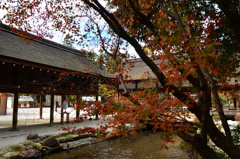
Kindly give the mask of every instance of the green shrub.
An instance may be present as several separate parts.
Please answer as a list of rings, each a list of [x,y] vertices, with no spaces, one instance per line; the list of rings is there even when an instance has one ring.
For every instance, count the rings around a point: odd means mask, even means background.
[[[231,128],[231,131],[233,142],[239,149],[240,147],[240,127],[238,124],[235,128],[235,126]],[[230,159],[230,157],[228,157],[228,155],[219,148],[216,146],[214,145],[210,147],[215,151],[215,152],[218,157],[222,159]],[[240,115],[239,116],[240,118]]]
[[[214,145],[212,146],[211,147],[217,156],[221,159],[230,159],[226,153],[221,150],[221,149]]]
[[[233,142],[239,149],[240,147],[240,127],[238,124],[237,126],[232,128],[231,131],[232,136],[233,140]]]

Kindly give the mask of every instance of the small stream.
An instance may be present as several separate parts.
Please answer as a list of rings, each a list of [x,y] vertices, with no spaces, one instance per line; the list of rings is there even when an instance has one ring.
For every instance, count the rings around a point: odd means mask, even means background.
[[[65,151],[56,153],[46,156],[42,157],[42,159],[187,159],[187,155],[176,147],[180,143],[181,139],[176,136],[175,138],[176,144],[168,144],[169,148],[168,150],[161,148],[161,142],[162,142],[160,138],[161,132],[157,132],[155,133],[147,131],[142,132],[135,135],[122,138],[118,138],[110,141],[111,142],[105,141],[101,142],[87,146],[76,149],[70,150],[70,152]]]

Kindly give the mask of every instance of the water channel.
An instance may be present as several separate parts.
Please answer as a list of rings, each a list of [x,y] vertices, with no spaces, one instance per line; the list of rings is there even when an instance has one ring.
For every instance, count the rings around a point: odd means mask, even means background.
[[[70,150],[70,152],[65,151],[56,153],[43,157],[43,159],[187,159],[186,154],[181,150],[176,147],[180,143],[181,139],[176,136],[175,138],[176,144],[168,144],[169,148],[168,150],[161,148],[161,141],[160,137],[162,132],[157,132],[155,133],[147,131],[142,132],[135,135],[122,138],[118,138],[110,141],[111,142],[105,141],[101,142],[87,146],[76,149]]]

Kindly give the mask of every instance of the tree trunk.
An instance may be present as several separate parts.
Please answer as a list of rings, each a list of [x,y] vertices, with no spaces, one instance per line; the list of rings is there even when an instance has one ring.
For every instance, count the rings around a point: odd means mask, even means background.
[[[202,138],[200,134],[197,134],[193,137],[188,135],[184,133],[178,133],[178,136],[184,140],[186,142],[192,145],[198,152],[203,158],[204,155],[204,158],[211,159],[219,159],[213,150],[207,145],[206,144],[206,148],[203,149],[201,145],[199,143],[203,142],[202,141]]]
[[[208,119],[209,119],[207,123],[207,132],[211,139],[216,145],[217,146],[223,150],[231,159],[240,159],[240,149],[235,146],[231,140],[230,140],[221,132],[219,130],[214,123],[210,115],[209,114]]]

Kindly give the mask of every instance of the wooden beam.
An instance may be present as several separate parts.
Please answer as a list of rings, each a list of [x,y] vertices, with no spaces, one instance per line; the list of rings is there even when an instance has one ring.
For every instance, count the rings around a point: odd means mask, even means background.
[[[41,92],[47,94],[53,92],[54,92],[55,95],[67,95],[65,94],[77,95],[79,92],[79,90],[75,90],[59,89],[55,89],[55,91],[54,91],[47,89],[43,89],[43,87],[33,87],[21,86],[20,90],[19,88],[19,93],[34,94],[39,94]],[[14,93],[15,89],[19,86],[15,85],[0,84],[0,92],[3,92]],[[84,91],[84,95],[92,95],[97,93],[97,91],[88,92]]]
[[[69,74],[77,75],[83,77],[87,77],[92,78],[105,80],[103,79],[109,79],[108,77],[104,77],[96,75],[94,75],[82,72],[71,70],[66,69],[64,68],[60,68],[52,66],[44,65],[45,64],[40,64],[24,60],[14,58],[10,57],[8,57],[0,55],[0,62],[10,63],[18,65],[20,65],[24,66],[37,68],[61,73],[61,72],[65,72]],[[115,78],[110,78],[113,79]]]
[[[12,63],[17,65],[21,65],[31,67],[44,69],[55,72],[61,72],[66,71],[70,72],[70,71],[66,69],[56,68],[58,67],[48,66],[43,64],[39,64],[32,62],[18,59],[9,57],[1,56],[0,54],[0,61],[2,61],[8,63]]]

